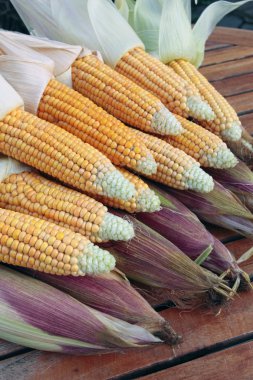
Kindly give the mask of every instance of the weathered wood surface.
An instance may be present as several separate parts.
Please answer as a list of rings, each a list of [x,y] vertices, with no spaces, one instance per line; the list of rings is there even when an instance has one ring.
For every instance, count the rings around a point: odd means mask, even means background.
[[[253,316],[252,293],[238,295],[218,316],[203,310],[194,310],[190,312],[181,312],[175,309],[167,309],[162,312],[163,316],[169,319],[176,330],[184,336],[185,340],[180,346],[173,349],[163,345],[142,350],[102,356],[84,357],[77,357],[33,351],[24,353],[21,347],[4,342],[0,343],[0,380],[8,380],[13,378],[30,380],[51,379],[55,380],[80,379],[100,380],[107,379],[132,379],[142,377],[148,379],[167,379],[172,378],[176,380],[187,379],[218,379],[220,375],[223,380],[234,378],[236,372],[242,380],[253,379],[252,343],[246,341],[253,338]],[[243,125],[249,132],[253,134],[253,32],[235,29],[217,28],[207,43],[207,52],[202,71],[219,91],[227,98],[240,114]],[[237,258],[247,250],[253,246],[253,241],[244,238],[240,239],[232,232],[211,226],[207,227],[228,246]],[[253,259],[248,262],[242,264],[243,269],[253,275]]]
[[[208,380],[212,380],[221,378],[223,380],[227,380],[236,379],[235,374],[238,374],[238,378],[245,380],[252,380],[253,366],[253,342],[247,342],[239,346],[235,346],[231,348],[193,360],[183,364],[140,378],[144,380],[167,380],[171,379],[182,380],[200,380],[200,373],[203,379]]]

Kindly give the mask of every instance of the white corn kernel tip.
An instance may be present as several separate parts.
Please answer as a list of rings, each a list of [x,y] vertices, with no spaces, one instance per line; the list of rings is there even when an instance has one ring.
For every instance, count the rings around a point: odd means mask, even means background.
[[[239,125],[237,121],[233,122],[230,128],[227,128],[221,132],[222,137],[227,141],[236,141],[240,140],[240,139],[242,135],[242,129],[240,123]]]
[[[157,169],[157,164],[152,155],[150,154],[148,154],[145,159],[142,159],[138,161],[136,171],[146,175],[151,175],[156,173]]]
[[[206,157],[207,162],[209,166],[214,168],[225,169],[235,167],[238,162],[237,158],[236,157],[227,147],[225,143],[219,145],[215,151],[211,154],[207,154]]]
[[[181,124],[171,112],[163,105],[161,105],[161,109],[154,114],[152,119],[151,122],[151,126],[153,129],[155,133],[162,135],[180,135],[184,130]]]
[[[134,185],[123,176],[120,172],[116,171],[112,171],[105,174],[102,178],[97,180],[97,185],[101,186],[105,195],[114,198],[118,198],[124,200],[128,200],[135,196],[136,191]]]
[[[196,191],[197,192],[202,192],[207,193],[213,190],[214,186],[214,183],[212,177],[202,170],[199,166],[199,165],[196,164],[191,167],[183,173],[185,184],[187,189]]]
[[[161,203],[159,198],[152,189],[145,189],[136,197],[137,211],[140,212],[152,212],[159,211],[161,208]]]
[[[199,97],[197,96],[192,96],[187,99],[187,106],[189,109],[189,115],[194,118],[198,120],[204,120],[209,121],[214,119],[215,115],[213,111],[209,105]]]
[[[123,241],[127,241],[133,238],[134,236],[134,230],[132,224],[126,220],[120,217],[114,215],[108,212],[107,212],[101,225],[98,234],[99,238],[103,241],[113,240],[116,241],[120,240]]]
[[[114,257],[107,251],[100,248],[96,246],[89,242],[85,248],[84,254],[78,258],[79,273],[77,274],[82,275],[87,274],[91,275],[95,275],[101,273],[108,273],[114,269],[116,262]]]

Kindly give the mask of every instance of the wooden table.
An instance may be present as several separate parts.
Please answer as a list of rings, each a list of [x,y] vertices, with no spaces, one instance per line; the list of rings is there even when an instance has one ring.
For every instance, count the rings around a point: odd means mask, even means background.
[[[139,378],[147,380],[164,379],[182,380],[187,379],[195,380],[199,379],[226,380],[237,378],[244,380],[253,380],[253,312],[252,293],[241,294],[222,311],[220,315],[215,315],[204,310],[197,310],[189,312],[183,312],[172,308],[161,311],[162,315],[170,320],[177,331],[184,336],[184,342],[179,346],[173,349],[165,345],[119,354],[110,354],[101,356],[77,357],[35,351],[2,341],[0,343],[0,380],[7,380],[15,379],[20,380],[70,380],[85,379],[92,380],[115,379],[135,379]],[[217,28],[208,42],[206,57],[201,71],[229,101],[234,107],[240,116],[242,122],[249,132],[253,132],[253,32],[234,29]],[[243,239],[239,236],[226,230],[210,227],[211,231],[226,244],[229,249],[238,257],[253,244],[249,239]],[[253,274],[253,260],[243,267],[249,273]]]

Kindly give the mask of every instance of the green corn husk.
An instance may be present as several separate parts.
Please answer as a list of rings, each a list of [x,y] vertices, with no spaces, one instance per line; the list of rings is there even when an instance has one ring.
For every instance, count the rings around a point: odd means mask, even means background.
[[[190,191],[181,191],[170,188],[169,192],[182,202],[187,207],[193,212],[202,220],[234,231],[253,240],[253,214],[242,203],[236,195],[216,181],[215,182],[215,186],[213,191],[206,194],[201,194]]]
[[[81,303],[70,296],[42,282],[0,265],[0,338],[29,347],[41,350],[75,354],[88,354],[112,352],[121,350],[125,348],[142,347],[152,343],[162,342],[140,326],[133,325],[95,310]]]
[[[133,224],[136,232],[135,238],[125,244],[111,242],[106,244],[106,248],[114,255],[117,261],[117,267],[124,272],[129,279],[143,285],[147,286],[147,290],[150,299],[158,294],[164,296],[163,301],[172,300],[178,307],[185,308],[202,305],[209,306],[221,304],[230,299],[233,293],[229,287],[214,274],[202,268],[195,263],[178,248],[168,240],[144,224],[138,221],[133,216],[127,216]],[[123,213],[117,212],[116,214],[122,217]]]
[[[253,173],[247,165],[243,162],[239,160],[239,163],[233,168],[225,170],[216,170],[212,169],[208,170],[215,180],[216,180],[226,188],[228,189],[238,196],[244,205],[251,211],[253,211]]]
[[[130,323],[139,325],[160,338],[165,342],[169,344],[177,344],[181,339],[171,327],[169,323],[152,308],[149,304],[131,285],[123,273],[117,270],[104,275],[79,277],[67,276],[58,276],[50,275],[36,271],[24,271],[34,277],[69,294],[86,305],[102,312]]]
[[[233,256],[228,249],[209,232],[196,216],[182,203],[162,189],[152,184],[149,184],[150,188],[154,191],[161,201],[162,210],[152,213],[137,213],[135,217],[163,236],[174,244],[189,257],[207,269],[217,274],[227,273],[226,278],[230,279],[233,284],[236,284],[236,288],[243,289],[247,289],[250,285],[250,281],[247,275],[240,269]]]

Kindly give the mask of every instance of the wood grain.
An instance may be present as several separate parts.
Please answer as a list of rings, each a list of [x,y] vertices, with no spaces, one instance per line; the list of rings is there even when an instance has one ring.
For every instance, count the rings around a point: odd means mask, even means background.
[[[207,66],[200,68],[200,72],[207,77],[208,80],[212,81],[219,80],[248,73],[252,73],[253,71],[253,57],[248,57],[250,58],[247,58],[235,61],[222,63],[215,65]]]
[[[212,65],[225,62],[231,61],[238,60],[248,57],[253,56],[253,48],[251,47],[243,46],[232,46],[230,47],[222,48],[208,51],[206,52],[204,61],[202,65],[203,67],[208,65]]]
[[[239,115],[244,113],[247,112],[253,112],[253,92],[248,92],[250,93],[245,93],[234,96],[226,97],[226,98],[231,105],[236,111]]]
[[[242,123],[243,127],[245,127],[250,134],[253,134],[253,113],[249,113],[249,114],[242,115],[241,114],[240,119]]]
[[[246,333],[253,332],[253,321],[252,317],[253,309],[253,303],[249,301],[249,295],[244,293],[238,297],[232,302],[226,306],[220,314],[215,316],[212,312],[199,309],[188,312],[184,312],[174,309],[169,309],[161,313],[166,318],[170,320],[176,330],[184,336],[185,340],[180,346],[173,349],[164,345],[129,352],[120,354],[111,354],[102,356],[78,357],[56,354],[39,352],[35,351],[27,354],[11,358],[0,362],[1,373],[0,378],[2,380],[17,378],[20,380],[38,380],[42,379],[67,380],[87,379],[92,380],[102,380],[121,375],[130,373],[140,368],[144,368],[159,363],[168,363],[181,356],[202,349],[225,342],[239,336],[243,337]]]
[[[167,380],[171,379],[178,380],[200,380],[200,378],[207,380],[212,380],[217,379],[228,380],[235,379],[252,380],[253,376],[253,342],[249,342],[233,347],[220,352],[214,353],[198,359],[192,360],[188,362],[144,377],[140,377],[140,379],[147,380]]]
[[[227,96],[236,95],[247,92],[253,91],[253,73],[249,73],[251,74],[247,74],[216,81],[212,83],[216,90],[220,92],[223,96]]]
[[[216,43],[238,45],[242,46],[253,47],[253,43],[252,32],[251,30],[246,30],[233,28],[221,27],[217,27],[214,31],[210,37],[210,41],[215,41]]]

